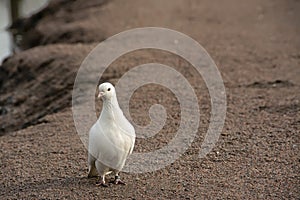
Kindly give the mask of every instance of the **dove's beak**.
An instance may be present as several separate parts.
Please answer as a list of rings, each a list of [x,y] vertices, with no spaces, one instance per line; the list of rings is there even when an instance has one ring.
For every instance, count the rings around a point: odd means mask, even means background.
[[[104,94],[104,92],[99,92],[98,97],[99,98],[101,98]]]

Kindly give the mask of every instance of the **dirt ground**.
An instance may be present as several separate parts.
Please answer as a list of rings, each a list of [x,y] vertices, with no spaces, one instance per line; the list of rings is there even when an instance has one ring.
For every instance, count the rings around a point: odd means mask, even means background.
[[[300,149],[299,131],[300,125],[300,0],[261,0],[245,1],[234,0],[220,1],[198,0],[147,0],[77,1],[57,0],[51,2],[47,8],[27,19],[22,19],[14,23],[12,28],[24,33],[23,51],[6,59],[0,67],[0,167],[0,199],[300,199],[300,179],[299,175]],[[185,33],[198,41],[208,52],[217,64],[223,78],[226,89],[227,101],[227,110],[226,121],[220,137],[214,149],[203,159],[198,159],[198,153],[208,127],[210,116],[210,98],[205,84],[201,76],[197,76],[190,64],[177,56],[155,50],[142,50],[125,55],[114,62],[104,74],[101,80],[115,83],[127,71],[137,65],[150,62],[159,62],[173,67],[184,75],[192,85],[198,97],[201,114],[199,130],[190,148],[172,164],[161,170],[142,174],[122,173],[122,178],[127,182],[126,186],[109,184],[108,188],[97,187],[94,179],[87,179],[87,152],[77,134],[72,117],[71,104],[71,93],[76,73],[82,61],[97,43],[119,32],[133,28],[147,26],[156,26],[169,28]],[[144,139],[138,138],[134,152],[146,152],[163,147],[173,138],[180,121],[180,107],[174,95],[167,89],[157,85],[148,85],[137,89],[131,100],[130,109],[133,120],[142,125],[149,123],[148,111],[151,105],[158,102],[167,108],[168,116],[165,127],[153,138]]]

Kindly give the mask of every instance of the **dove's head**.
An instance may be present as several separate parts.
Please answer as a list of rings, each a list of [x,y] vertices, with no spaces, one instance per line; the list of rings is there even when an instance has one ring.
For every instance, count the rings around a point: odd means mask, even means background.
[[[106,82],[99,85],[99,91],[98,98],[102,98],[103,100],[108,99],[110,99],[116,95],[115,93],[115,89],[113,85],[110,83]]]

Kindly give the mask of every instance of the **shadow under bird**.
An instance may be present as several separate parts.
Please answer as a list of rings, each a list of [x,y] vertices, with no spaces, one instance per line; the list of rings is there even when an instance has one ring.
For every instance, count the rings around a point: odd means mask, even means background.
[[[119,174],[125,164],[126,160],[133,150],[135,142],[135,132],[134,128],[126,118],[119,106],[114,86],[110,83],[102,83],[99,87],[99,93],[98,98],[102,98],[103,102],[102,110],[100,116],[90,130],[89,135],[88,162],[89,170],[88,178],[99,175],[99,180],[96,185],[107,187],[105,180],[105,176],[111,173],[115,174],[114,184],[126,184],[120,178]]]

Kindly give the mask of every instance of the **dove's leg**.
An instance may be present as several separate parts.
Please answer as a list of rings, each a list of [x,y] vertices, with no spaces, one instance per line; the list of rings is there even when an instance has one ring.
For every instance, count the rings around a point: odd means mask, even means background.
[[[105,170],[105,166],[100,163],[100,162],[96,160],[95,164],[96,166],[96,168],[99,174],[100,175],[99,180],[96,184],[98,186],[108,187],[108,186],[105,182],[105,175],[107,172]]]
[[[105,175],[102,176],[102,174],[99,178],[98,182],[96,182],[96,185],[99,186],[108,187],[108,186],[105,182]]]
[[[97,176],[97,170],[95,164],[96,159],[90,154],[88,155],[88,159],[89,169],[88,178],[95,177]]]
[[[116,171],[115,173],[115,177],[114,184],[119,184],[126,185],[126,183],[120,179],[119,172],[120,171]]]

